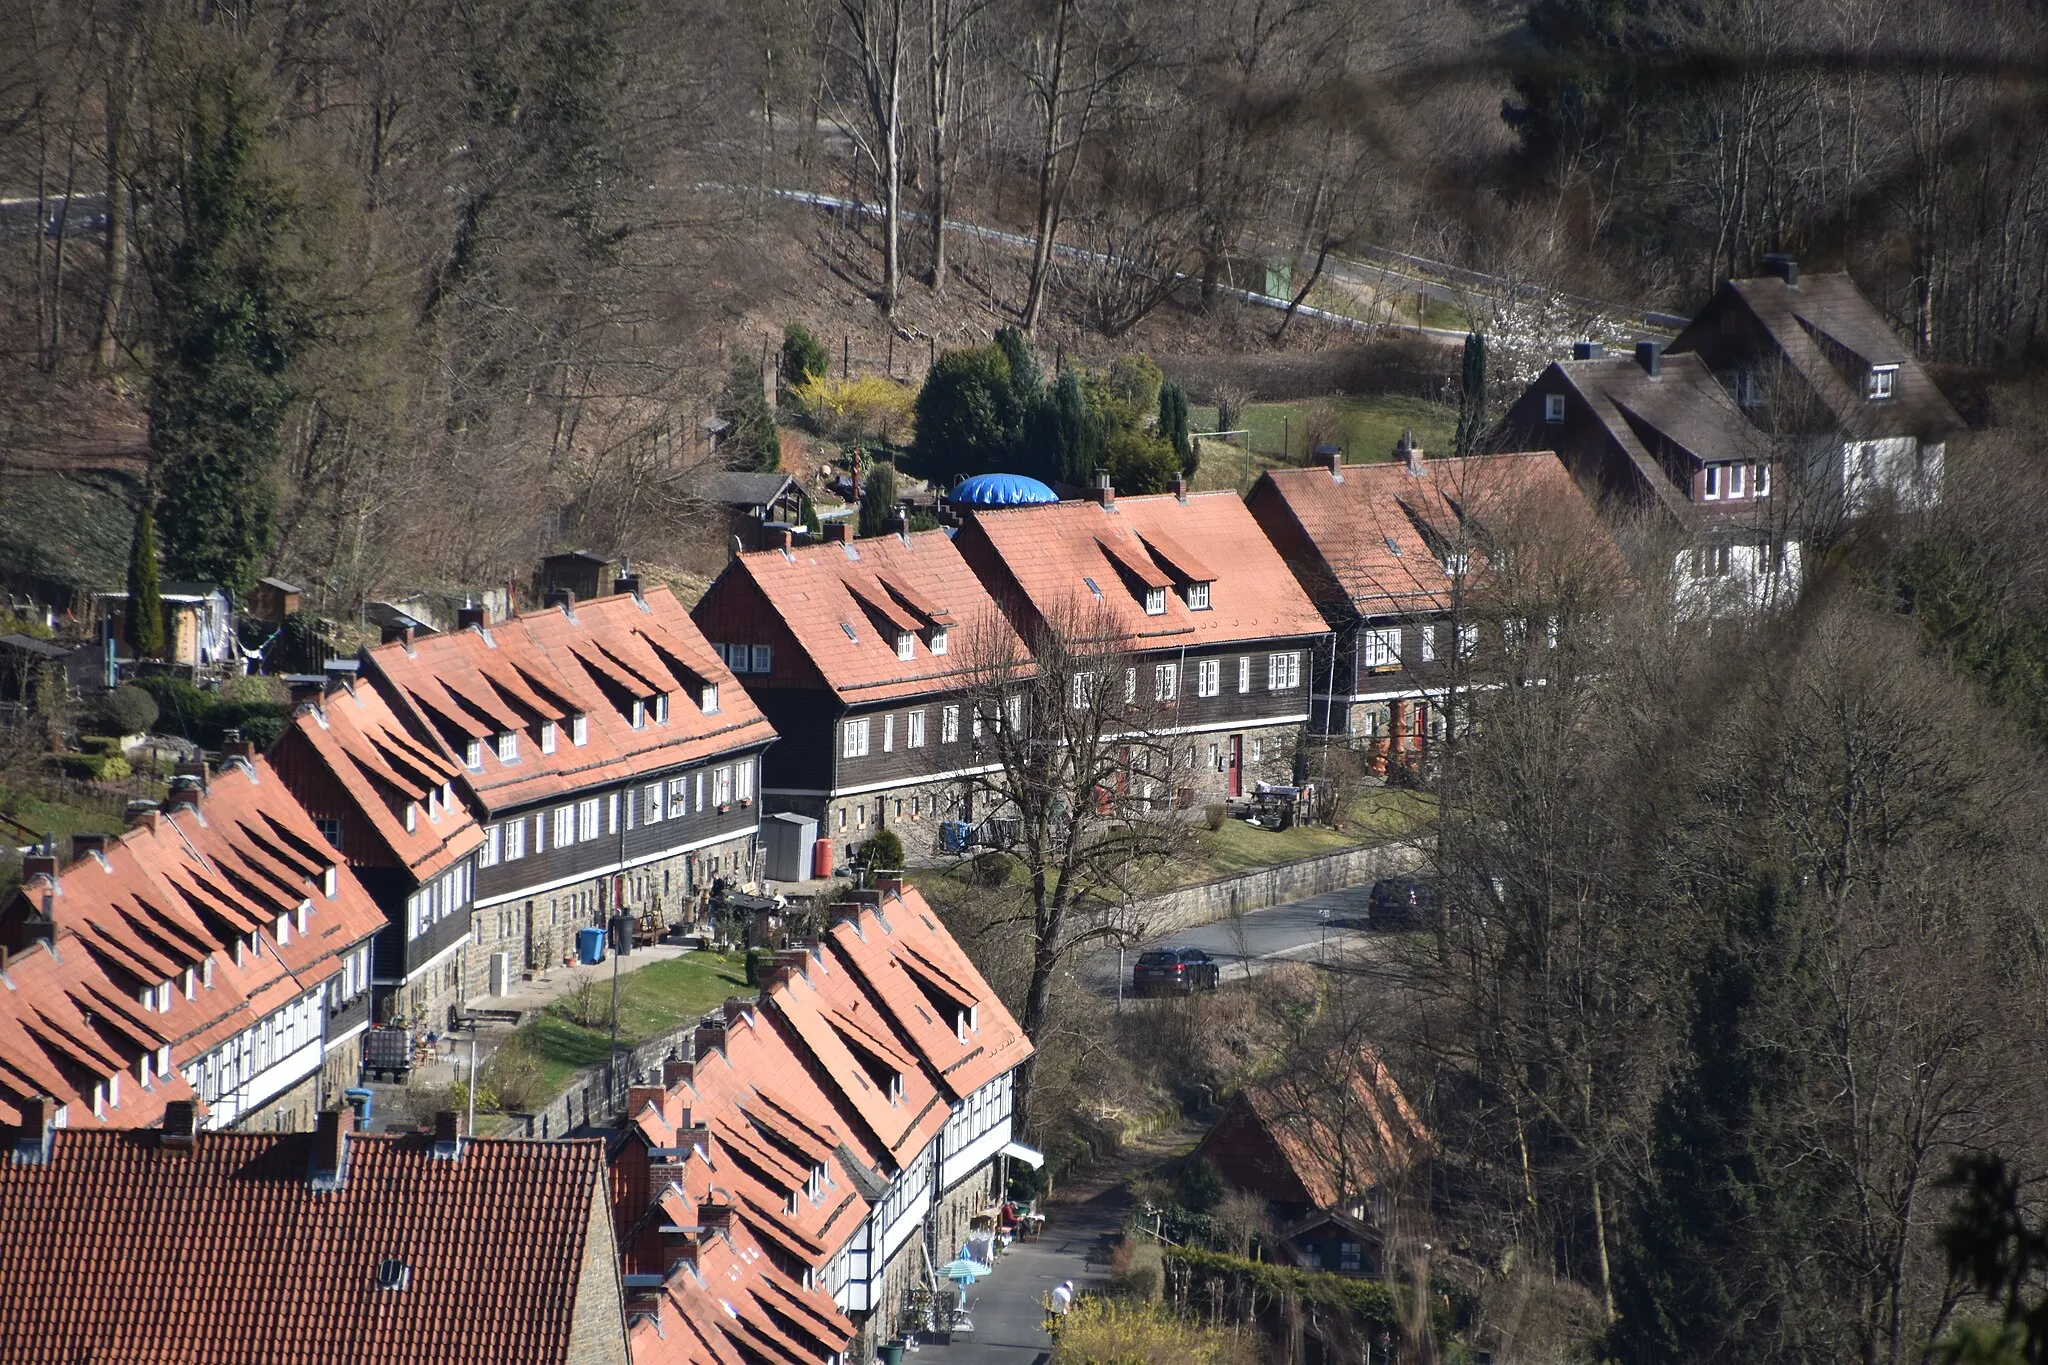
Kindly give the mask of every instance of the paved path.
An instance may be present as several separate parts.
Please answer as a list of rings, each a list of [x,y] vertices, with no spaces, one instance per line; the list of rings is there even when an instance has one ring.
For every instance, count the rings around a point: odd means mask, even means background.
[[[1334,951],[1353,946],[1348,941],[1366,929],[1368,883],[1248,913],[1234,921],[1227,919],[1165,935],[1124,951],[1121,978],[1127,982],[1129,969],[1142,947],[1185,946],[1201,948],[1221,963],[1224,984],[1287,960],[1315,959],[1326,947]],[[1078,968],[1082,980],[1102,995],[1116,996],[1119,978],[1119,954],[1113,949],[1089,955]]]
[[[1081,1293],[1100,1292],[1105,1288],[1107,1248],[1121,1226],[1129,1195],[1120,1189],[1105,1192],[1083,1204],[1052,1204],[1043,1237],[1038,1242],[1014,1244],[998,1263],[994,1273],[969,1290],[969,1307],[976,1329],[972,1339],[945,1345],[926,1345],[907,1358],[938,1365],[1038,1365],[1049,1358],[1050,1342],[1043,1328],[1042,1297],[1061,1281],[1071,1279]]]

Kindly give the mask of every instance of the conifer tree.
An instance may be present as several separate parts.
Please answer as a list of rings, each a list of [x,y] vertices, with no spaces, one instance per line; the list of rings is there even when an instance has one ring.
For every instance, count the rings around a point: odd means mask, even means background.
[[[741,470],[772,471],[780,467],[780,440],[762,384],[758,364],[748,353],[735,351],[727,378],[716,407],[716,415],[728,425],[723,445],[729,467]]]
[[[1167,383],[1160,388],[1159,401],[1158,435],[1169,442],[1180,461],[1184,476],[1192,480],[1199,462],[1199,454],[1192,437],[1186,393],[1178,383]]]
[[[1487,418],[1486,387],[1486,344],[1484,335],[1474,332],[1467,335],[1464,346],[1458,423],[1455,435],[1455,453],[1462,456],[1473,453],[1485,430]]]
[[[146,496],[138,509],[127,574],[128,601],[124,637],[138,660],[154,658],[162,655],[165,645],[153,518]]]
[[[864,538],[885,534],[897,501],[897,488],[893,463],[877,462],[868,472],[861,491],[858,513],[857,535]]]

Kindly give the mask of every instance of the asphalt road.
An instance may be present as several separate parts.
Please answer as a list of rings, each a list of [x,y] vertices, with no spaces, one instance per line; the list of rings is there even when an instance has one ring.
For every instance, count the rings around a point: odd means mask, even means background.
[[[1235,921],[1225,920],[1150,939],[1122,954],[1123,978],[1127,982],[1129,967],[1143,947],[1186,946],[1204,949],[1221,964],[1224,984],[1285,960],[1313,959],[1326,948],[1337,949],[1365,930],[1369,885],[1361,885],[1249,913]],[[1115,996],[1119,979],[1119,953],[1112,949],[1089,955],[1078,968],[1082,980],[1105,996]]]

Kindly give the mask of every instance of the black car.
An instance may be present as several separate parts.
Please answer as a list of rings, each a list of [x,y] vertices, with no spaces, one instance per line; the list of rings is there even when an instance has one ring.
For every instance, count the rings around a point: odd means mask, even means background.
[[[1417,927],[1434,919],[1438,905],[1437,890],[1430,882],[1411,877],[1395,877],[1378,880],[1371,888],[1368,901],[1368,924],[1373,929],[1391,929]]]
[[[1176,994],[1185,995],[1216,989],[1220,980],[1220,967],[1206,952],[1195,948],[1171,948],[1147,951],[1141,954],[1133,970],[1132,985],[1134,995]]]

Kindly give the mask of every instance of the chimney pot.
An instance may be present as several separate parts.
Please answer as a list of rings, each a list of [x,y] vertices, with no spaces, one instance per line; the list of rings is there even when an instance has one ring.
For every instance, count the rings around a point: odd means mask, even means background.
[[[1105,507],[1114,506],[1115,492],[1111,479],[1110,470],[1098,469],[1095,474],[1093,485],[1089,491],[1089,499]]]
[[[1636,360],[1647,375],[1655,380],[1661,376],[1661,362],[1662,342],[1655,340],[1642,340],[1637,342],[1635,349]]]
[[[851,524],[844,520],[834,520],[823,525],[823,538],[826,543],[844,543],[850,540]]]

